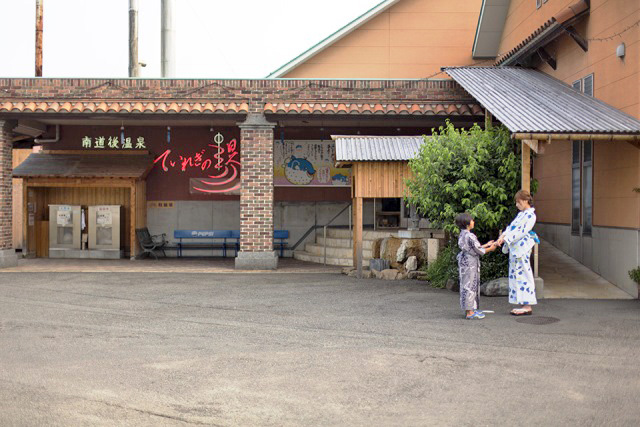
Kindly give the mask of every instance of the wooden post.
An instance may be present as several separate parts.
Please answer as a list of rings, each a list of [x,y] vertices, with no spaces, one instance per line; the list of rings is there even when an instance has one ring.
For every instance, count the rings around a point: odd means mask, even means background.
[[[522,140],[521,146],[522,144],[522,152],[521,156],[522,164],[521,170],[522,174],[522,182],[521,189],[523,190],[530,191],[530,175],[531,171],[530,166],[531,154],[531,150],[529,145]]]
[[[354,219],[353,224],[353,264],[358,273],[358,278],[362,278],[362,248],[363,226],[363,200],[360,196],[353,198],[353,215]]]

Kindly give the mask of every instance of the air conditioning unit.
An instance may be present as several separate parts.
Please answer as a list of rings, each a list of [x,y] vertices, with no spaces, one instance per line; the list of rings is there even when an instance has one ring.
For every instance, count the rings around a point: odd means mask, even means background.
[[[47,128],[46,124],[37,121],[29,120],[19,120],[17,126],[13,130],[14,133],[36,137],[40,136],[46,132]]]

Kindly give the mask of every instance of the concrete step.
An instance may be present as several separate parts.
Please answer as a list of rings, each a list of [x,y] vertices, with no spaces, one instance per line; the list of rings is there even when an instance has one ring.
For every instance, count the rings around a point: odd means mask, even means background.
[[[390,231],[385,231],[379,230],[375,231],[371,230],[363,230],[363,240],[375,240],[381,238],[389,237],[393,236],[397,236],[397,231],[394,230]],[[333,238],[352,239],[352,231],[346,228],[345,229],[339,228],[327,228],[327,237]],[[319,229],[316,235],[318,237],[323,237],[323,230]]]
[[[305,251],[294,251],[293,257],[298,260],[322,264],[324,260],[323,256],[311,254]],[[353,266],[352,259],[350,258],[341,258],[327,257],[327,265],[346,266]],[[363,266],[368,266],[370,261],[366,258],[363,262]]]
[[[327,257],[347,258],[351,258],[353,253],[353,249],[346,247],[327,247]],[[324,246],[319,244],[313,244],[309,243],[305,245],[305,251],[311,254],[317,255],[324,256]],[[372,251],[363,249],[363,258],[369,259],[372,258]]]
[[[352,248],[352,239],[335,238],[331,238],[327,237],[327,246],[331,247]],[[372,249],[374,240],[363,240],[363,250],[368,250]],[[321,236],[317,236],[316,243],[324,247],[324,238]]]

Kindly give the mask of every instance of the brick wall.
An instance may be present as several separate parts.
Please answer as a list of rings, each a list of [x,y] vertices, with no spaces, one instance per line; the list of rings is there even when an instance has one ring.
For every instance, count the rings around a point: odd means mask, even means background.
[[[0,164],[1,168],[0,173],[0,249],[8,249],[12,248],[13,237],[12,236],[12,180],[11,176],[12,168],[12,155],[11,128],[7,122],[0,120]]]

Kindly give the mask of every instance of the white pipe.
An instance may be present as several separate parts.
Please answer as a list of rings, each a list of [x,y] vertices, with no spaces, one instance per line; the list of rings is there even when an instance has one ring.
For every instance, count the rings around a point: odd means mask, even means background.
[[[56,125],[56,135],[54,139],[40,139],[38,138],[34,139],[34,142],[37,143],[51,143],[58,142],[60,139],[60,125]]]
[[[175,77],[175,55],[174,42],[173,19],[173,0],[162,0],[161,5],[161,73],[162,77]]]

